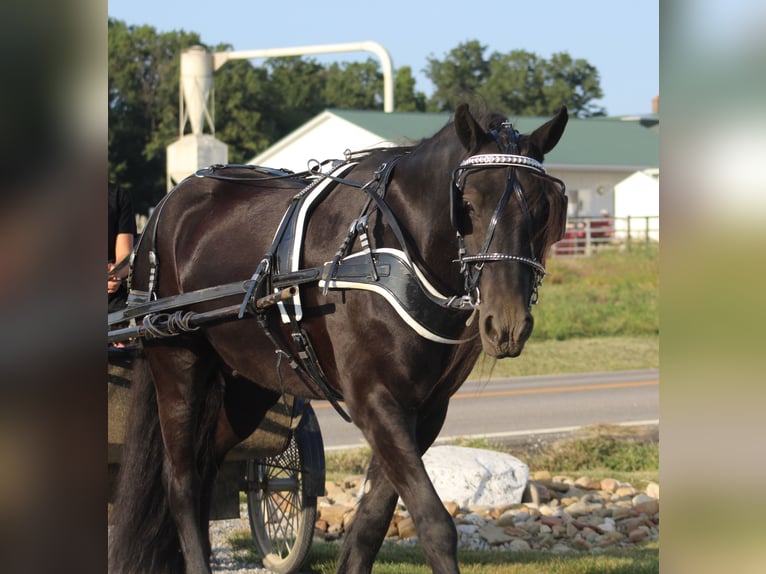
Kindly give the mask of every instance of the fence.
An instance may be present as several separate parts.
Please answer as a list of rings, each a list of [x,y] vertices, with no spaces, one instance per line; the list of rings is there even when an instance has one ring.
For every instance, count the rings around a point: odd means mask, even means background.
[[[553,248],[553,255],[574,256],[590,256],[594,251],[607,246],[619,246],[630,249],[632,245],[655,243],[659,243],[659,216],[629,216],[613,218],[593,217],[569,218],[564,236]]]

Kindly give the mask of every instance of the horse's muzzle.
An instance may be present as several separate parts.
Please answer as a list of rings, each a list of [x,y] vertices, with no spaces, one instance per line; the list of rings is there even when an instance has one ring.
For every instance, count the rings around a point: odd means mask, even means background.
[[[480,333],[484,352],[495,358],[518,357],[521,353],[525,344],[532,332],[534,324],[534,320],[531,314],[526,311],[513,318],[488,312],[486,315],[480,314]]]

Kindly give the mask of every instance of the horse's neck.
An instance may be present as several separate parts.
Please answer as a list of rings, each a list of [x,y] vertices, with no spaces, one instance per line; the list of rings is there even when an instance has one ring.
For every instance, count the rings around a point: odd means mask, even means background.
[[[402,158],[395,174],[398,192],[397,201],[402,203],[396,209],[402,225],[406,228],[413,241],[411,248],[414,257],[435,282],[448,291],[462,288],[462,280],[457,267],[452,261],[457,257],[457,245],[454,229],[451,225],[449,215],[449,189],[452,169],[460,160],[459,156],[445,158],[445,154],[429,150],[430,155],[419,154]]]

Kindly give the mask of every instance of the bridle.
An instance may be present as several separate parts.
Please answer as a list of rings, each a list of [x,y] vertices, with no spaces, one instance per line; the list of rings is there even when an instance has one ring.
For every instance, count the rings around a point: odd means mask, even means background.
[[[464,276],[465,294],[451,301],[451,306],[464,309],[475,309],[481,302],[481,295],[479,285],[484,264],[488,262],[513,261],[524,264],[532,268],[534,274],[533,287],[528,305],[528,309],[537,303],[539,288],[546,273],[545,268],[536,254],[532,234],[532,216],[522,188],[517,176],[517,168],[525,169],[558,185],[562,194],[566,194],[564,181],[547,174],[541,163],[530,157],[519,155],[518,150],[519,132],[508,122],[504,122],[499,129],[490,131],[503,153],[495,154],[481,154],[470,156],[463,161],[452,172],[450,213],[452,225],[457,229],[458,251],[458,259],[453,260],[460,264],[460,272]],[[490,168],[508,168],[508,176],[505,190],[496,207],[489,224],[481,252],[473,255],[467,255],[464,236],[465,232],[463,223],[465,204],[463,200],[463,190],[468,174]],[[500,216],[510,200],[511,195],[515,195],[523,213],[531,257],[489,251]]]

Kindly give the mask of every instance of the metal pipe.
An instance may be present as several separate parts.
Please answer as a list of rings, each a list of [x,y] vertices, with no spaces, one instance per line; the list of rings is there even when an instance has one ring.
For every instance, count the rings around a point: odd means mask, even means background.
[[[369,41],[361,42],[320,45],[300,46],[294,47],[236,51],[214,52],[213,57],[213,69],[217,70],[227,61],[231,59],[245,59],[270,58],[357,51],[367,51],[376,55],[380,60],[383,74],[384,84],[383,94],[384,106],[384,112],[392,112],[394,108],[394,95],[393,66],[391,58],[386,49],[379,42]]]

